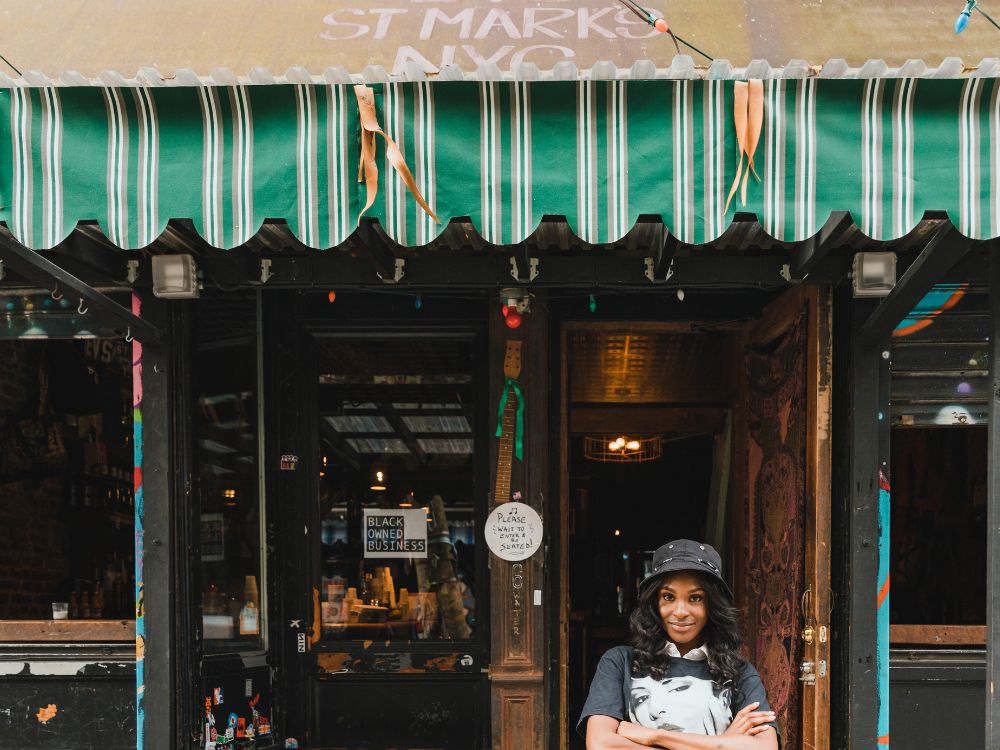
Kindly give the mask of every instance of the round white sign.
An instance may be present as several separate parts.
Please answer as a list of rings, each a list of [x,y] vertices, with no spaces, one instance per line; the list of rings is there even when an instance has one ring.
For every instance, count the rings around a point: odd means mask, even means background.
[[[485,526],[485,537],[490,550],[498,557],[507,561],[517,561],[526,559],[535,553],[541,545],[543,530],[542,520],[536,511],[530,506],[522,502],[509,502],[498,505],[490,511]]]

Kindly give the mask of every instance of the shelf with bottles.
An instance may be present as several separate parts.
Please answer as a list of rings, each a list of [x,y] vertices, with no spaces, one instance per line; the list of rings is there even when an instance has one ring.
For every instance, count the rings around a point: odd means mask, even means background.
[[[132,619],[135,615],[135,589],[134,566],[132,555],[125,553],[111,552],[94,561],[93,573],[89,578],[77,577],[72,580],[68,594],[68,616],[70,620]]]
[[[259,639],[262,629],[262,620],[256,575],[245,575],[243,579],[242,594],[232,593],[228,594],[215,583],[209,583],[202,594],[202,613],[203,633],[205,640],[232,642],[242,646]]]

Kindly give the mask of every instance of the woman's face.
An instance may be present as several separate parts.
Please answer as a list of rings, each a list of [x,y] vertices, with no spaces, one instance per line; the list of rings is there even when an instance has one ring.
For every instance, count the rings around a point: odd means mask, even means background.
[[[659,615],[668,638],[676,645],[682,656],[692,649],[699,647],[704,643],[704,630],[707,623],[708,614],[705,590],[697,577],[688,572],[678,572],[664,578],[660,586],[657,599]]]

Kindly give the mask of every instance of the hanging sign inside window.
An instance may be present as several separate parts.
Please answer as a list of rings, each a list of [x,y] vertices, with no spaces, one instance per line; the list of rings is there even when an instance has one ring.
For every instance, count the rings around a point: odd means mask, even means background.
[[[541,545],[543,529],[542,520],[536,511],[529,505],[519,502],[508,502],[496,506],[489,514],[485,528],[485,537],[490,550],[499,558],[509,561],[517,561],[526,559],[535,553]]]
[[[427,513],[423,508],[409,509],[373,509],[365,508],[363,515],[364,558],[426,558],[428,549],[427,542]]]

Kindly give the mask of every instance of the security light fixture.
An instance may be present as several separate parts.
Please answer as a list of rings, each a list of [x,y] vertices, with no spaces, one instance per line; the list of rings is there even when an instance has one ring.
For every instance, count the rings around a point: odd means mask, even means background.
[[[153,256],[152,261],[153,295],[157,297],[167,299],[191,299],[198,298],[200,294],[196,263],[190,254],[165,254]]]
[[[896,285],[896,266],[897,258],[894,252],[858,252],[853,256],[852,271],[852,282],[853,294],[854,298],[871,297],[886,297]]]

